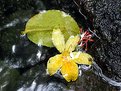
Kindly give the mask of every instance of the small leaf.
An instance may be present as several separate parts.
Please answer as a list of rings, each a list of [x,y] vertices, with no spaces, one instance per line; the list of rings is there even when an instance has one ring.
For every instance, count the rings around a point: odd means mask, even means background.
[[[86,53],[80,52],[73,52],[72,55],[73,55],[73,59],[76,63],[81,64],[91,65],[93,60],[92,56]]]
[[[65,41],[72,35],[76,35],[79,34],[79,28],[77,24],[73,18],[69,15],[68,15],[61,11],[57,10],[49,10],[43,13],[40,13],[34,16],[30,19],[29,20],[26,25],[25,31],[22,32],[25,34],[27,34],[27,36],[30,40],[36,44],[41,45],[47,46],[48,47],[52,47],[54,46],[52,42],[52,33],[53,29],[56,29],[57,28],[61,30],[61,31],[64,35]]]
[[[73,61],[69,61],[65,62],[61,69],[61,72],[63,76],[68,82],[73,81],[75,81],[78,77],[78,68],[77,64]]]
[[[47,68],[50,75],[54,75],[60,68],[62,65],[62,55],[60,54],[61,55],[57,55],[55,56],[50,58],[47,64]]]
[[[79,38],[78,34],[77,36],[69,36],[71,37],[67,40],[65,50],[70,52],[74,51],[76,46],[78,45]]]
[[[61,31],[59,30],[61,29],[53,29],[52,36],[52,41],[54,45],[61,54],[64,50],[65,48],[65,42],[64,37]]]

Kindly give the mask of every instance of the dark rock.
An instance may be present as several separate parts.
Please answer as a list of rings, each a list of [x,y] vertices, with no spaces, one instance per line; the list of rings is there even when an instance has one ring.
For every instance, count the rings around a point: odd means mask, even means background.
[[[98,37],[99,35],[100,39],[91,50],[92,52],[93,50],[92,55],[94,56],[95,60],[100,66],[105,74],[109,77],[110,77],[115,80],[120,81],[121,81],[121,1],[119,0],[95,0],[97,1],[90,0],[93,2],[91,7],[90,10],[94,15],[94,25],[95,29],[97,29],[98,33]],[[88,8],[89,6],[87,5],[87,9]]]

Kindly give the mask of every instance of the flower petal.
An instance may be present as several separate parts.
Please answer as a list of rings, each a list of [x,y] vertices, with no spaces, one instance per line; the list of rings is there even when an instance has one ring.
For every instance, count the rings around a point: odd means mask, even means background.
[[[82,52],[73,52],[72,55],[74,57],[72,57],[75,62],[79,64],[82,64],[91,65],[93,60],[92,56],[86,53]]]
[[[65,43],[64,36],[61,31],[60,29],[53,29],[52,36],[52,41],[53,43],[60,53],[62,53],[64,51],[65,47]]]
[[[69,61],[65,62],[61,69],[61,72],[64,78],[69,82],[72,80],[73,81],[75,81],[77,79],[78,75],[78,67],[76,63],[72,61]]]
[[[71,36],[68,40],[67,39],[66,46],[65,50],[70,52],[74,51],[76,46],[77,46],[79,40],[79,36],[78,35],[76,36]]]
[[[62,55],[60,54],[61,55],[57,55],[55,56],[50,58],[47,63],[47,69],[49,74],[52,75],[56,73],[60,68],[62,65]]]

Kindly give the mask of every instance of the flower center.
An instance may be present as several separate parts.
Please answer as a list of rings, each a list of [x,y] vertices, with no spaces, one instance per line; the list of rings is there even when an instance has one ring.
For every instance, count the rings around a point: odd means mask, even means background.
[[[63,62],[67,62],[70,61],[70,53],[68,51],[64,51],[62,54]]]

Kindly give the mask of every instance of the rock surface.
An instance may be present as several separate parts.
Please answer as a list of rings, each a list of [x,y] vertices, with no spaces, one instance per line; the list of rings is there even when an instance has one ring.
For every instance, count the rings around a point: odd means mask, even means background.
[[[92,54],[95,57],[96,61],[100,66],[104,72],[108,77],[110,77],[115,80],[120,81],[121,81],[121,1],[119,0],[113,1],[115,0],[100,0],[94,1],[92,0],[93,2],[90,10],[94,10],[92,12],[94,16],[94,26],[95,28],[98,32],[98,37],[99,35],[100,39],[95,45],[92,50],[95,50],[97,51],[94,51],[94,55]]]

